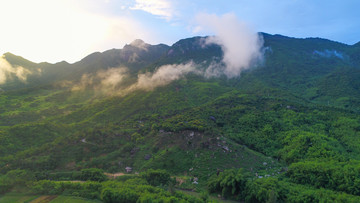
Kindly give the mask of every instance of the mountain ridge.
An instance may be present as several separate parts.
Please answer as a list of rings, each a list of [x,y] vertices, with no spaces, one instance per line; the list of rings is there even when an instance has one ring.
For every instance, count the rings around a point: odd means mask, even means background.
[[[204,48],[204,40],[209,36],[194,36],[196,37],[192,37],[179,40],[170,46],[161,43],[156,45],[147,44],[147,43],[140,39],[136,39],[128,44],[125,44],[122,49],[115,48],[103,51],[103,52],[98,51],[94,52],[75,62],[72,64],[80,62],[93,55],[100,53],[104,54],[105,53],[111,52],[117,50],[128,49],[126,48],[131,47],[140,48],[136,45],[137,43],[144,44],[147,46],[160,46],[167,47],[169,48],[174,46],[178,46],[178,44],[186,44],[186,40],[187,41],[194,39],[196,40],[195,44],[197,44],[197,47],[201,47]],[[315,41],[327,43],[335,44],[349,47],[354,46],[358,46],[359,42],[352,45],[350,45],[343,43],[323,38],[314,37],[300,38],[286,36],[279,34],[270,34],[262,32],[259,32],[259,34],[266,38],[273,38],[287,40],[295,40],[307,42],[312,43]],[[9,52],[2,54],[5,55],[12,55],[12,57],[16,56],[28,62],[34,63],[20,56],[18,56]],[[63,62],[68,62],[64,61],[53,63],[55,64]],[[45,63],[52,64],[47,62],[46,62],[42,62],[38,64]],[[189,50],[189,47],[186,47],[187,50]],[[189,46],[189,43],[188,45],[185,46]]]
[[[264,39],[264,47],[265,63],[252,71],[250,71],[252,75],[263,81],[269,86],[293,92],[311,101],[318,102],[324,104],[328,102],[327,96],[329,91],[321,90],[327,87],[324,86],[330,78],[328,75],[341,73],[341,69],[353,68],[358,69],[360,66],[359,50],[353,44],[352,46],[325,39],[317,38],[309,38],[301,39],[272,34],[260,33]],[[153,72],[163,65],[184,63],[192,61],[198,66],[205,67],[210,66],[213,61],[219,63],[223,56],[223,52],[220,46],[213,44],[208,45],[204,43],[208,37],[198,37],[200,36],[180,40],[172,45],[168,46],[163,44],[154,45],[150,45],[141,40],[136,40],[128,45],[126,45],[121,49],[113,49],[102,52],[95,52],[72,64],[65,63],[67,62],[52,64],[44,63],[36,64],[17,56],[10,54],[10,61],[15,65],[19,64],[33,69],[28,70],[32,72],[36,66],[41,69],[42,73],[33,76],[29,74],[29,80],[25,83],[21,81],[14,81],[9,85],[0,83],[0,87],[6,91],[18,88],[34,87],[40,85],[50,84],[55,81],[60,82],[63,80],[80,81],[82,76],[89,74],[95,75],[100,71],[105,71],[111,68],[126,67],[134,81],[139,71],[148,71]],[[357,96],[347,93],[346,94],[340,93],[348,98],[339,103],[343,106],[349,106],[351,102],[358,103]],[[348,78],[354,78],[349,71],[344,71],[343,74],[350,74]],[[352,89],[350,86],[343,89]],[[333,101],[333,104],[339,102]],[[248,74],[245,70],[244,74]],[[335,89],[340,89],[334,86]]]

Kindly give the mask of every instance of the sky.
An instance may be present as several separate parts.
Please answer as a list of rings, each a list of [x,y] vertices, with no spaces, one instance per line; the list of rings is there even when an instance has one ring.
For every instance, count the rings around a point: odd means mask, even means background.
[[[71,63],[75,62],[96,51],[103,51],[114,48],[120,48],[136,39],[141,39],[150,44],[157,44],[162,43],[170,45],[181,39],[194,36],[214,35],[214,31],[199,24],[199,16],[210,15],[219,17],[229,15],[234,16],[241,22],[257,32],[263,32],[301,38],[312,37],[319,37],[341,42],[351,45],[360,41],[360,1],[356,0],[223,0],[183,0],[179,1],[171,0],[22,0],[0,0],[0,16],[1,20],[0,39],[0,53],[10,52],[35,62],[45,62],[56,63],[64,60]]]

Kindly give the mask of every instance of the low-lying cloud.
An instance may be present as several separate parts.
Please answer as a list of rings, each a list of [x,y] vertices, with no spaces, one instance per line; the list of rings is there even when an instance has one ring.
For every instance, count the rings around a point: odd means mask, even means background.
[[[103,92],[110,93],[117,90],[121,85],[124,79],[128,75],[127,73],[128,69],[124,67],[121,67],[117,68],[110,68],[106,70],[101,70],[94,74],[83,74],[78,84],[73,85],[70,83],[64,84],[67,86],[71,85],[72,87],[72,91],[77,91],[84,90],[88,88],[92,88],[95,90],[101,91]]]
[[[6,59],[4,55],[0,57],[0,84],[4,84],[6,81],[14,79],[14,78],[18,78],[20,81],[25,82],[26,82],[27,76],[32,72],[27,69],[26,69],[21,66],[12,66]]]
[[[136,83],[129,87],[129,90],[138,90],[138,89],[150,91],[153,90],[158,87],[167,85],[171,83],[172,81],[177,80],[183,77],[187,74],[192,73],[196,73],[201,74],[201,73],[198,69],[197,71],[195,64],[191,62],[185,64],[181,64],[165,65],[160,67],[153,73],[149,73],[149,72],[142,74],[138,74],[138,78]]]
[[[314,50],[313,53],[315,55],[327,58],[335,57],[340,59],[344,59],[344,57],[343,53],[339,52],[335,50],[329,50],[327,49],[323,51]]]
[[[250,28],[247,24],[238,20],[234,14],[226,14],[222,16],[207,14],[199,14],[196,19],[196,20],[199,25],[198,30],[209,30],[215,33],[215,36],[208,37],[205,42],[205,44],[216,44],[221,46],[223,53],[222,64],[212,64],[207,71],[207,76],[218,76],[219,73],[223,73],[229,78],[240,76],[241,71],[248,69],[263,58],[262,48],[263,40],[261,36]]]
[[[158,87],[167,85],[174,81],[182,78],[191,73],[199,75],[207,78],[212,77],[218,77],[225,74],[228,78],[238,77],[242,71],[250,68],[262,60],[263,56],[262,48],[263,42],[262,37],[257,33],[250,29],[245,23],[238,20],[234,14],[227,14],[220,16],[205,14],[199,14],[196,19],[201,29],[211,30],[217,35],[208,37],[204,40],[203,45],[206,46],[212,44],[216,44],[220,46],[223,52],[223,57],[219,60],[214,59],[206,68],[203,63],[198,65],[191,62],[180,64],[171,64],[160,66],[154,72],[138,73],[135,83],[128,85],[122,85],[123,78],[130,77],[127,68],[113,68],[103,72],[99,72],[94,75],[83,75],[80,83],[71,89],[78,90],[91,86],[96,90],[100,90],[108,92],[118,95],[124,95],[137,90],[151,91]],[[138,40],[133,43],[141,47],[146,43]]]
[[[137,90],[152,91],[158,87],[165,86],[176,80],[180,79],[186,76],[187,74],[192,73],[200,75],[204,75],[203,71],[198,70],[193,62],[189,62],[185,64],[180,64],[164,65],[157,68],[155,72],[151,73],[152,72],[140,73],[138,74],[135,82],[129,85],[125,85],[124,82],[125,79],[130,77],[129,73],[127,68],[123,67],[119,68],[111,68],[105,71],[100,71],[94,74],[84,74],[78,83],[74,83],[67,81],[63,82],[61,85],[65,87],[71,87],[71,91],[82,91],[88,89],[103,93],[110,95],[125,95]]]

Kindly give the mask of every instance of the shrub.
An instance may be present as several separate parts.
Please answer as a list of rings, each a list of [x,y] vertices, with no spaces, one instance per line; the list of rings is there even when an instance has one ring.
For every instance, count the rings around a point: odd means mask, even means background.
[[[101,195],[101,199],[106,203],[114,203],[112,202],[121,203],[136,203],[139,197],[139,196],[136,191],[135,192],[132,188],[124,187],[122,188],[115,188],[117,189],[110,188],[106,188],[102,191]]]
[[[230,170],[226,170],[218,175],[212,175],[208,181],[208,190],[213,193],[216,192],[221,192],[222,196],[226,197],[237,196],[242,197],[242,193],[244,190],[247,182],[244,173],[242,169],[228,169]]]
[[[31,173],[25,170],[21,170],[17,169],[18,170],[12,170],[7,172],[5,175],[1,176],[0,177],[0,194],[3,193],[4,193],[10,190],[16,186],[27,186],[31,181],[35,179],[34,175]]]
[[[80,183],[56,181],[44,180],[39,180],[41,181],[34,182],[31,188],[33,193],[40,194],[53,195],[57,194],[58,195],[62,194],[63,195],[71,195],[78,196],[91,199],[99,199],[100,197],[100,192],[102,189],[102,184],[98,182],[93,182],[89,181],[84,183]]]
[[[286,193],[284,188],[283,188],[281,183],[275,178],[265,178],[261,179],[258,179],[254,181],[249,182],[246,186],[245,191],[246,189],[245,200],[248,202],[276,202],[279,200],[285,200],[287,192]]]
[[[150,169],[145,172],[141,174],[141,178],[142,176],[149,184],[154,186],[167,185],[171,178],[169,173],[165,170],[157,169],[159,170],[157,170]]]
[[[91,168],[89,169],[85,169],[81,170],[81,180],[87,181],[85,180],[98,181],[105,181],[107,178],[105,174],[104,176],[103,170],[95,168]]]

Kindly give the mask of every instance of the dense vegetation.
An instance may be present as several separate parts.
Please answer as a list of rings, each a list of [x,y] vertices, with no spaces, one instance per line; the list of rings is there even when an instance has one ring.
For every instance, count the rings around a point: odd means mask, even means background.
[[[67,195],[110,202],[195,202],[214,201],[213,196],[250,202],[360,202],[360,119],[359,110],[360,98],[359,49],[355,46],[350,46],[322,39],[297,39],[276,35],[263,34],[266,48],[264,64],[244,72],[237,78],[205,78],[196,74],[191,74],[150,91],[138,89],[124,94],[111,94],[98,88],[101,83],[97,77],[92,78],[94,84],[88,84],[80,90],[74,91],[74,86],[81,83],[83,75],[99,74],[103,70],[113,67],[128,66],[130,70],[124,84],[115,87],[110,93],[134,83],[138,72],[154,71],[163,64],[182,63],[192,60],[197,63],[221,56],[221,47],[213,46],[203,47],[199,45],[201,38],[184,39],[169,47],[165,45],[152,46],[148,54],[129,45],[120,50],[112,50],[102,53],[95,53],[74,64],[63,62],[56,64],[36,64],[11,54],[6,54],[6,59],[12,64],[22,66],[31,70],[42,69],[42,75],[31,75],[26,83],[13,79],[1,85],[0,100],[0,193],[14,192],[44,195]],[[199,197],[185,195],[174,188],[202,192]],[[109,174],[126,173],[126,168],[132,171],[115,179]],[[138,57],[136,61],[129,60],[130,53],[136,53]],[[75,70],[73,74],[68,74],[70,69]]]

